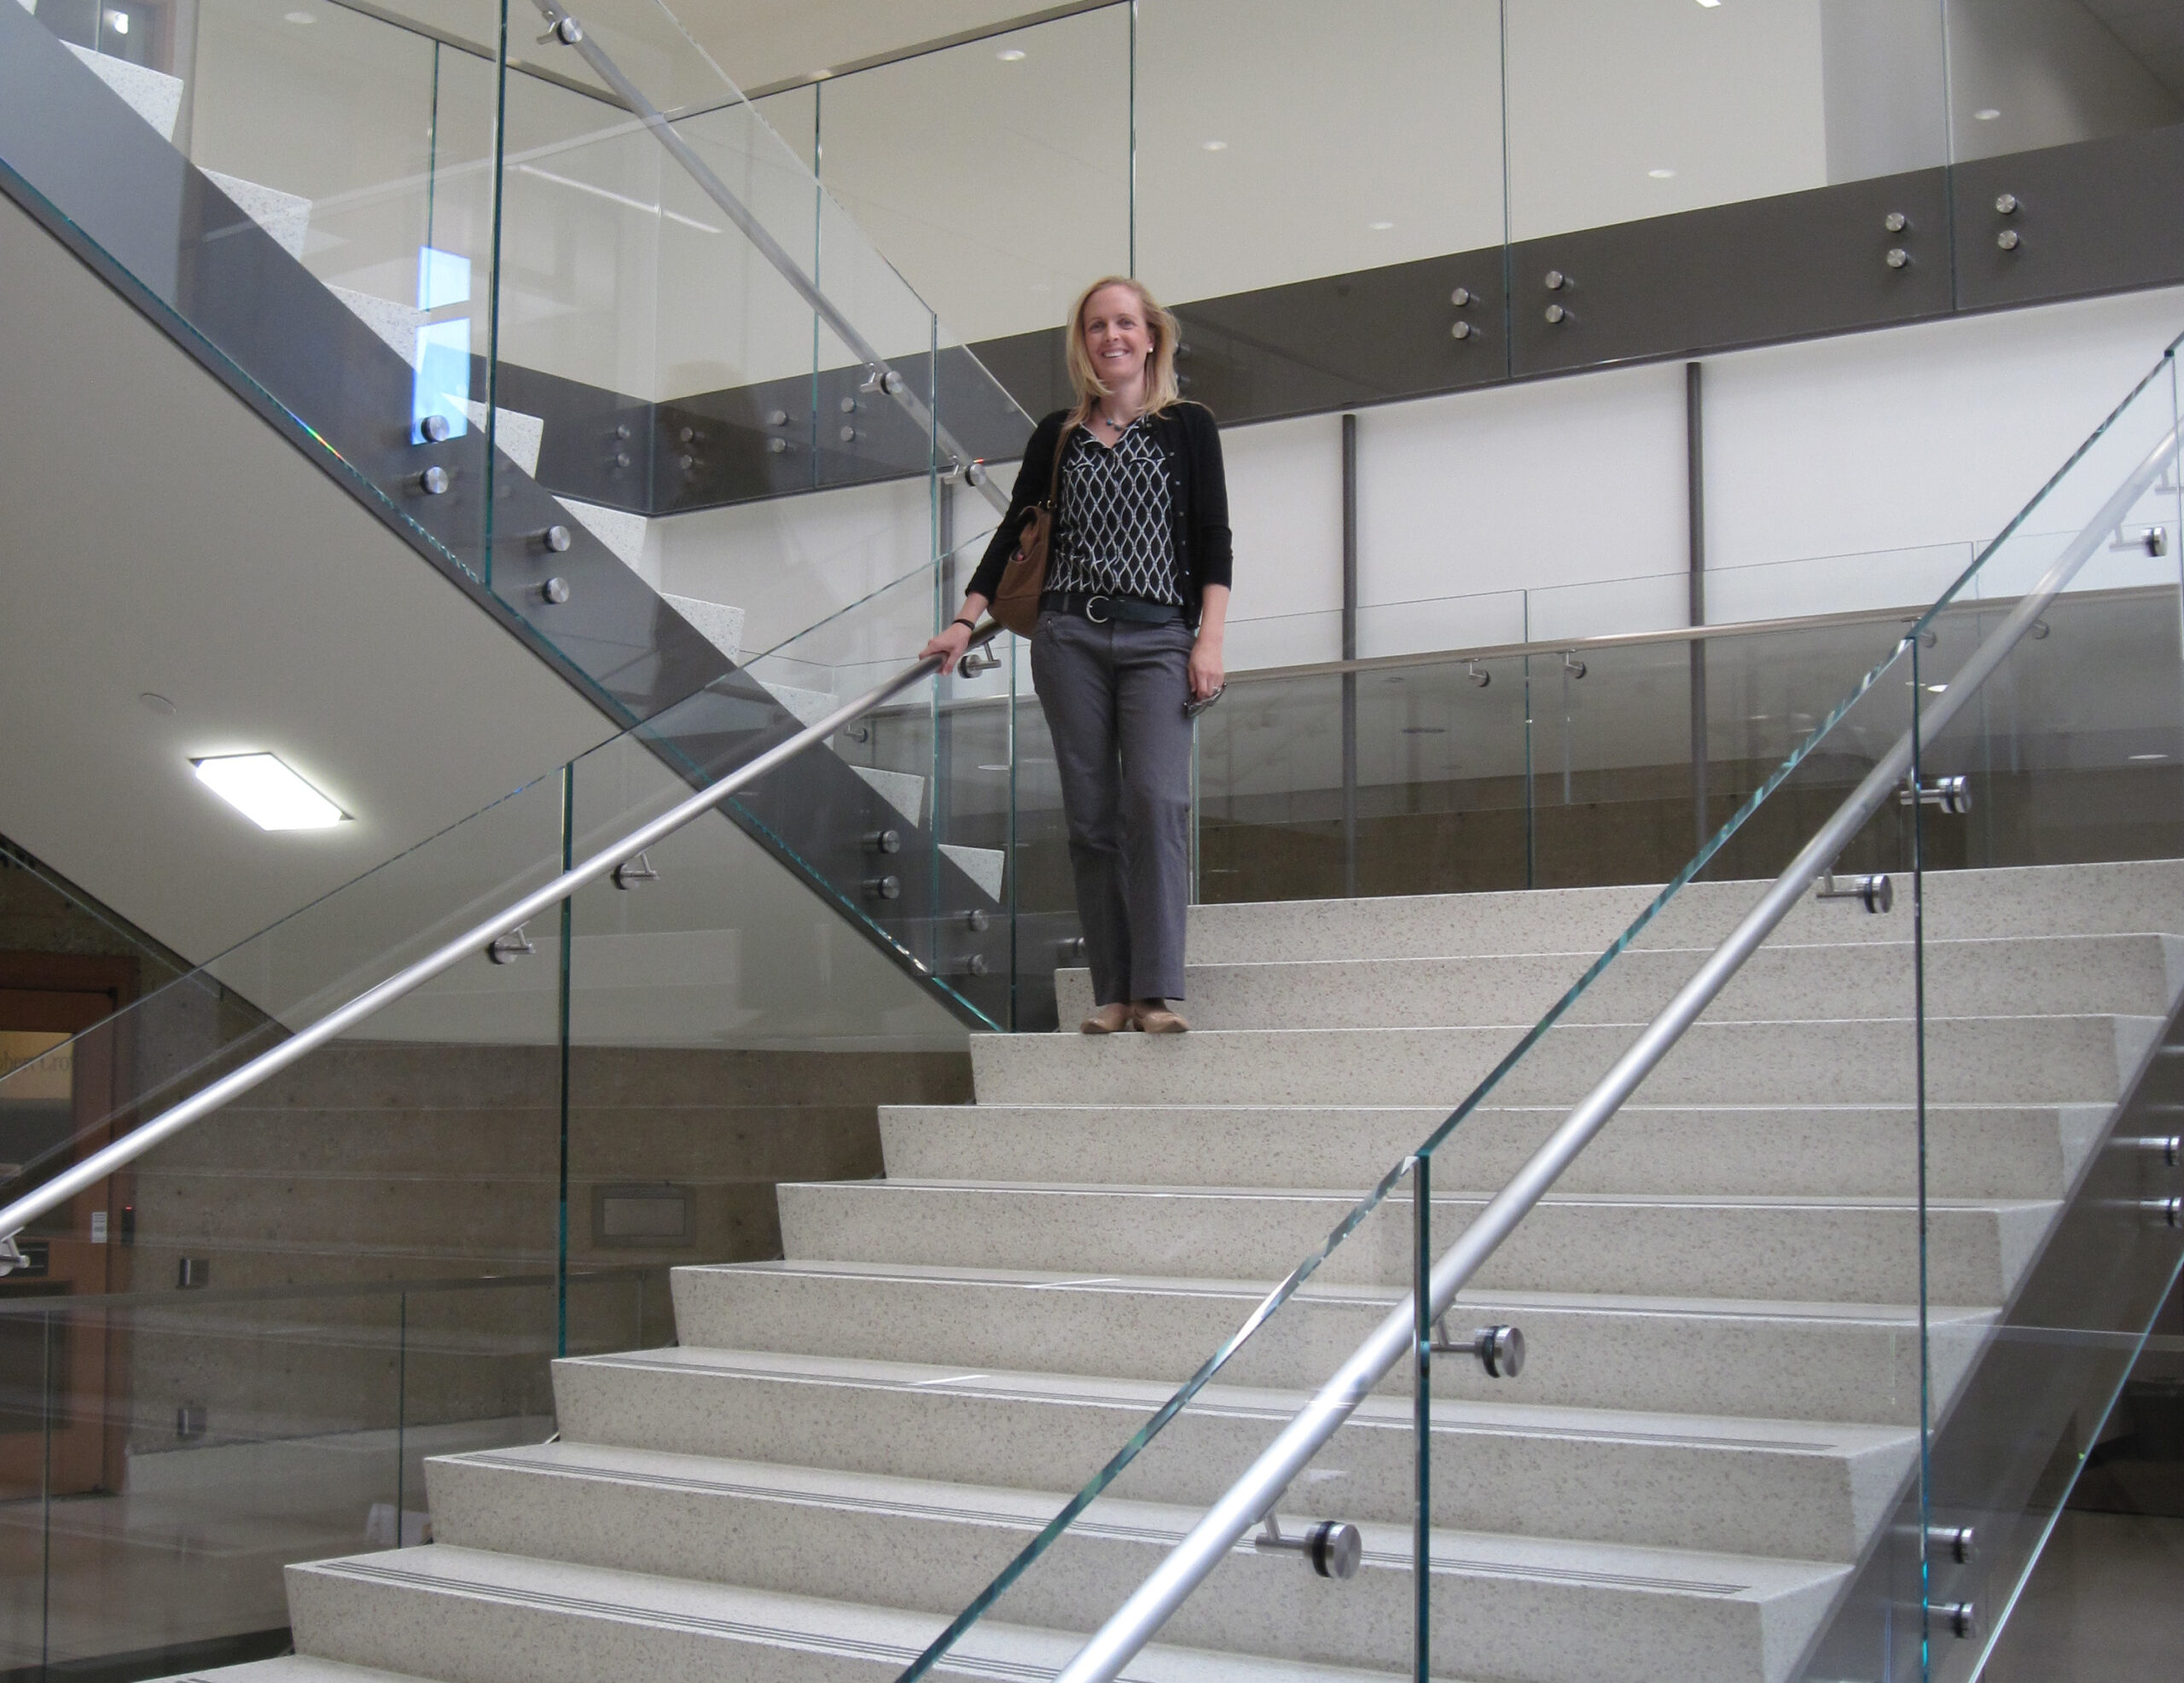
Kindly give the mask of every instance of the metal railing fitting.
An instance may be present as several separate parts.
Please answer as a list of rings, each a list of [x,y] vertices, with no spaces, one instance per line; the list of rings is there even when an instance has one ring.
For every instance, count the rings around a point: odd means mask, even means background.
[[[1738,925],[1543,1145],[1435,1262],[1428,1278],[1427,1318],[1437,1320],[1742,966],[1911,774],[1920,751],[1937,739],[2176,457],[2180,428],[2173,426],[1931,703],[1919,705],[1916,725],[1882,754],[1857,787],[1811,837]],[[1419,1317],[1414,1294],[1409,1293],[1057,1676],[1055,1683],[1111,1683],[1275,1501],[1397,1361],[1414,1355]],[[2150,1220],[2184,1222],[2184,1202],[2150,1200]],[[1903,642],[1920,637],[1950,600],[1946,596],[1914,623]]]
[[[204,1088],[0,1210],[0,1276],[25,1262],[19,1242],[24,1227],[118,1169],[461,962],[482,952],[499,964],[531,950],[522,928],[565,898],[613,873],[733,795],[938,670],[940,656],[923,657],[869,691],[750,759],[667,811],[438,948]],[[993,637],[1002,628],[989,620],[973,634],[973,647]]]

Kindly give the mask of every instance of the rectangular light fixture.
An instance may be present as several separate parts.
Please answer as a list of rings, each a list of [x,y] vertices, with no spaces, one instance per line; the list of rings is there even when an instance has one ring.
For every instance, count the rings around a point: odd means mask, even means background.
[[[258,752],[197,758],[191,762],[198,779],[263,829],[275,831],[328,827],[344,821],[348,815],[272,753]]]

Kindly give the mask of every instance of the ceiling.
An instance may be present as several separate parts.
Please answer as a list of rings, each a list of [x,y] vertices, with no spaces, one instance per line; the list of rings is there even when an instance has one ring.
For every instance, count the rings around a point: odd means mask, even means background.
[[[2184,0],[2080,0],[2175,96],[2184,102]]]

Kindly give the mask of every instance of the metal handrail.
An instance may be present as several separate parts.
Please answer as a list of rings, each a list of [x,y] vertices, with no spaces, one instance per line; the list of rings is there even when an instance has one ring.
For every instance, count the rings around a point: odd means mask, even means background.
[[[810,747],[880,707],[938,669],[941,656],[928,654],[871,690],[750,760],[665,813],[320,1019],[266,1052],[0,1210],[0,1276],[11,1272],[25,1262],[17,1240],[26,1225],[467,958],[489,949],[495,941],[687,825],[725,799]],[[979,647],[1002,629],[990,620],[973,632],[967,647]]]
[[[1885,752],[1849,798],[1817,830],[1757,903],[1542,1146],[1434,1264],[1427,1280],[1428,1305],[1421,1316],[1409,1292],[1056,1677],[1056,1683],[1111,1683],[1252,1527],[1257,1524],[1380,1380],[1415,1347],[1419,1327],[1436,1320],[1694,1022],[1912,769],[1918,754],[1948,726],[2172,461],[2184,427],[2173,426],[1932,702],[1919,705],[1916,724]],[[1944,603],[1914,621],[1914,636]]]

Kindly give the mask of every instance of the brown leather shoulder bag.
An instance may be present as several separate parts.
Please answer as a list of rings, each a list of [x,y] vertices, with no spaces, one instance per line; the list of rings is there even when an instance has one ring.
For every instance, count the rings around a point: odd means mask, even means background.
[[[1015,635],[1029,636],[1037,626],[1040,598],[1044,590],[1059,496],[1060,468],[1074,423],[1066,421],[1057,436],[1048,497],[1034,508],[1019,531],[1018,547],[1009,558],[989,610],[993,618]]]

